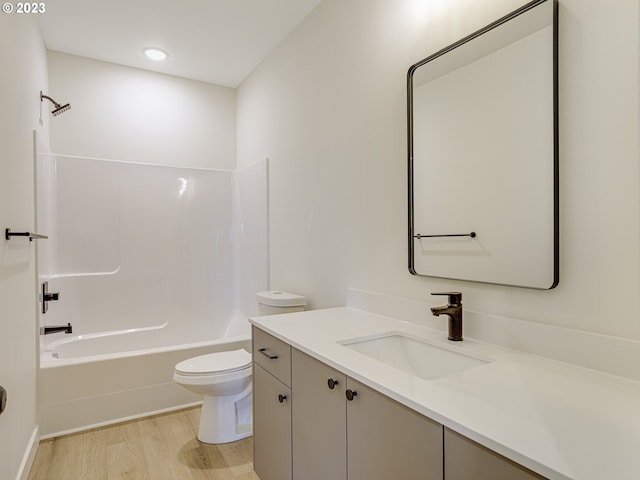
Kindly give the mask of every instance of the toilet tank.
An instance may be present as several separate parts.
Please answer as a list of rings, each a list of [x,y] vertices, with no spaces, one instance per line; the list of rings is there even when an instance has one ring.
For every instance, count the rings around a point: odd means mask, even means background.
[[[257,292],[258,314],[261,315],[269,315],[285,313],[290,313],[303,311],[306,304],[306,300],[304,296],[280,291],[270,291]]]

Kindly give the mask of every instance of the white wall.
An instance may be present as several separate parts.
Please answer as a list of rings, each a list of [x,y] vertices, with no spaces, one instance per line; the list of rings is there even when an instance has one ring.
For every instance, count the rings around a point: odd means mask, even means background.
[[[561,246],[560,285],[552,292],[414,277],[407,272],[406,139],[406,71],[410,65],[523,4],[525,0],[430,0],[324,0],[297,30],[240,86],[238,93],[238,164],[243,165],[270,156],[271,286],[307,295],[313,308],[343,305],[345,288],[352,287],[423,300],[433,291],[461,289],[467,309],[640,340],[638,190],[638,6],[636,0],[560,0],[560,103]]]
[[[51,126],[51,147],[53,152],[59,154],[179,166],[228,169],[236,168],[236,90],[205,83],[50,51],[49,60],[50,94],[59,104],[71,103],[72,109],[56,117]]]
[[[37,130],[44,149],[48,141],[48,112],[44,112],[41,122],[39,91],[47,89],[46,52],[33,17],[3,14],[0,18],[0,95],[2,110],[0,117],[0,226],[3,232],[0,245],[0,382],[8,391],[7,409],[0,417],[0,480],[26,478],[28,461],[37,437],[36,414],[36,331],[35,243],[22,238],[4,240],[4,228],[9,227],[16,231],[31,231],[34,225],[33,130]]]

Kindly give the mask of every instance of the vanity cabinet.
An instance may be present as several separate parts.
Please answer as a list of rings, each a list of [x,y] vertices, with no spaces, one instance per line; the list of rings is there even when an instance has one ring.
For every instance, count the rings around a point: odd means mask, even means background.
[[[545,478],[511,461],[459,434],[444,427],[445,473],[445,480],[545,480]]]
[[[397,478],[404,480],[545,480],[544,478],[399,403],[259,329],[253,327],[253,341],[254,469],[261,480],[385,480]]]
[[[253,423],[254,445],[254,470],[261,480],[288,480],[292,479],[291,466],[291,386],[290,353],[291,349],[289,345],[258,329],[253,328]]]
[[[297,350],[292,348],[292,388],[295,399],[292,404],[293,480],[386,480],[400,477],[404,480],[442,480],[442,426],[317,360]]]

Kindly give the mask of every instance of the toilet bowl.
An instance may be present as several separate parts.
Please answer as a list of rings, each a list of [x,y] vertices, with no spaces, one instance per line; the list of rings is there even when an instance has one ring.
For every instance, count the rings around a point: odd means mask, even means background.
[[[203,403],[198,435],[200,441],[213,444],[232,442],[250,436],[252,432],[252,357],[245,349],[206,354],[183,361],[175,365],[174,381],[190,391],[203,395]],[[257,293],[258,311],[260,315],[266,315],[297,312],[303,310],[306,303],[305,297],[280,291],[265,291]]]
[[[213,444],[233,442],[252,435],[252,406],[251,402],[252,356],[245,350],[241,349],[197,356],[176,364],[173,380],[190,391],[203,395],[203,403],[198,434],[199,441]]]

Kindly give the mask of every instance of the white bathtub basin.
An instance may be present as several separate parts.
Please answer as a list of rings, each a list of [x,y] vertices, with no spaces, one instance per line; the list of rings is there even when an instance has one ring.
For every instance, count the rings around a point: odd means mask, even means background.
[[[390,332],[373,337],[350,339],[338,342],[341,345],[395,368],[427,380],[432,380],[486,364],[492,360],[478,357],[424,341],[399,332]]]

